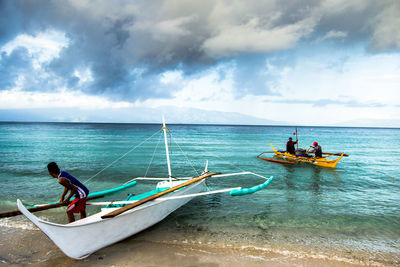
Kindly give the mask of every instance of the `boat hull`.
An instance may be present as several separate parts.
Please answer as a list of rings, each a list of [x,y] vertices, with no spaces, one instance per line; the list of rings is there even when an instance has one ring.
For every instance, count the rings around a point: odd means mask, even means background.
[[[335,168],[338,163],[343,156],[343,154],[340,155],[337,159],[333,160],[326,159],[326,157],[320,157],[322,158],[316,157],[303,157],[298,155],[294,155],[287,152],[281,152],[275,149],[271,143],[271,146],[274,152],[276,157],[283,158],[290,161],[296,162],[300,162],[312,164],[317,166],[331,168]]]
[[[93,252],[131,236],[161,221],[171,213],[191,200],[193,198],[187,198],[171,200],[164,200],[160,198],[144,204],[110,219],[101,219],[101,216],[114,210],[115,209],[104,209],[98,213],[81,220],[65,225],[52,223],[41,219],[29,212],[23,205],[20,200],[17,200],[18,207],[21,212],[39,228],[69,257],[76,259],[82,259],[87,257]],[[205,186],[205,181],[203,180],[168,195],[169,196],[177,196],[185,194],[191,194],[203,191]]]
[[[257,158],[268,161],[273,162],[286,164],[290,164],[292,165],[295,163],[291,161],[285,161],[273,159],[263,157],[257,156]]]

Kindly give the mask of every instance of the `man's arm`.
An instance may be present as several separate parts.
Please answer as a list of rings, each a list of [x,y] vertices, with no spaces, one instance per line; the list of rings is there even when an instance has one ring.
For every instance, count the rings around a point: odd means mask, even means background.
[[[60,202],[68,202],[72,196],[73,196],[77,189],[74,185],[70,183],[68,179],[61,177],[59,179],[59,184],[63,185],[65,188],[63,193],[60,199]],[[70,192],[70,193],[66,199],[64,201],[64,198],[66,194],[69,190]]]
[[[62,195],[60,198],[60,202],[63,202],[64,198],[68,191],[68,188],[65,187]]]

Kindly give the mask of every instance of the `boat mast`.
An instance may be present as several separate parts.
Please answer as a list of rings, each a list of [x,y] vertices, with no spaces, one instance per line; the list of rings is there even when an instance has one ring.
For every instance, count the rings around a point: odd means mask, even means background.
[[[167,138],[166,129],[168,128],[165,125],[165,120],[164,116],[162,117],[163,123],[163,128],[165,145],[167,161],[168,169],[169,180],[171,184],[172,183],[172,179],[171,170],[169,154]]]

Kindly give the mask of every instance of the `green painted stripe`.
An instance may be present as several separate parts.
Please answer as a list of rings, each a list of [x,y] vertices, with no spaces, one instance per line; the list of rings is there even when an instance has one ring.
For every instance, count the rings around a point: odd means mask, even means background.
[[[133,181],[133,182],[114,188],[102,191],[91,193],[89,193],[88,197],[91,197],[103,195],[111,195],[128,188],[132,187],[136,185],[136,181]]]
[[[88,197],[101,196],[101,195],[108,196],[119,192],[128,188],[132,187],[136,185],[136,181],[133,181],[131,182],[118,187],[110,189],[92,193],[89,193]],[[59,203],[58,201],[56,202],[51,202],[44,205]],[[36,206],[32,206],[28,208],[38,207]],[[72,201],[74,198],[73,196],[70,200]]]
[[[153,190],[137,195],[133,196],[129,196],[126,200],[127,201],[138,201],[148,197],[169,189],[171,188],[169,187],[165,187],[163,188],[157,188]],[[127,204],[111,204],[109,205],[108,205],[104,208],[111,208],[122,207]],[[181,190],[185,188],[186,187],[183,187],[173,192],[168,193],[167,195]]]
[[[148,197],[156,194],[165,190],[169,189],[171,188],[168,187],[164,188],[158,188],[141,194],[130,197],[126,200],[133,201],[138,201]],[[108,205],[104,208],[109,208],[122,207],[125,205],[123,204],[118,204],[116,205]]]

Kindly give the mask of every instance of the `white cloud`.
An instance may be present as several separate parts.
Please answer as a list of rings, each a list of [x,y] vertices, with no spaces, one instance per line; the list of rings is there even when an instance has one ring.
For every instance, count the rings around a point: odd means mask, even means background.
[[[343,39],[344,38],[347,36],[347,33],[342,31],[338,31],[332,30],[328,32],[327,33],[321,40],[323,40],[333,38]]]
[[[161,75],[160,82],[165,84],[176,83],[182,82],[183,78],[182,74],[183,75],[182,71],[178,70],[173,70],[175,71],[169,71],[165,72]]]
[[[352,119],[365,121],[366,118],[377,120],[395,120],[400,112],[400,107],[396,107],[400,101],[400,94],[396,93],[400,85],[400,54],[388,54],[372,55],[364,54],[359,49],[346,52],[340,51],[333,53],[316,53],[313,57],[306,56],[299,58],[296,64],[290,67],[274,65],[271,60],[266,63],[267,71],[279,77],[278,81],[280,96],[247,95],[241,98],[234,98],[233,78],[231,75],[234,65],[224,65],[205,72],[198,77],[190,78],[178,77],[183,89],[175,93],[173,99],[163,100],[149,100],[139,105],[157,107],[169,105],[184,108],[194,108],[227,112],[239,112],[246,115],[303,125],[332,125]],[[226,74],[222,80],[218,74],[221,70]]]
[[[201,110],[238,113],[250,116],[300,125],[332,125],[350,120],[356,121],[377,120],[394,121],[400,113],[400,95],[396,92],[400,86],[400,54],[382,54],[373,56],[362,53],[359,49],[347,52],[340,51],[326,53],[317,53],[313,56],[300,57],[290,68],[286,65],[281,66],[273,64],[274,60],[266,61],[266,70],[278,78],[276,84],[281,95],[247,95],[241,98],[235,98],[233,76],[235,64],[222,64],[191,76],[184,76],[181,70],[168,71],[160,75],[160,83],[180,88],[169,99],[149,99],[145,101],[132,103],[127,101],[113,102],[99,96],[89,96],[79,92],[70,92],[66,89],[51,93],[32,93],[16,90],[0,91],[0,109],[47,108],[56,108],[60,107],[97,110],[127,108],[160,108],[166,106],[171,106],[188,109],[193,108]],[[83,81],[88,80],[91,72],[85,68],[75,73]],[[313,105],[319,100],[328,102],[324,106]],[[85,120],[84,114],[79,120]],[[243,121],[233,123],[247,123]],[[340,61],[341,57],[346,60]]]
[[[26,48],[34,60],[34,67],[39,68],[42,63],[51,61],[51,60],[59,55],[61,49],[68,46],[68,40],[62,32],[54,31],[47,31],[39,33],[35,36],[23,34],[19,35],[14,39],[1,47],[0,51],[9,54],[15,49],[19,47],[23,47]]]
[[[253,18],[245,24],[241,24],[225,25],[219,29],[216,35],[206,40],[203,45],[204,50],[213,57],[224,57],[244,53],[274,52],[275,51],[284,50],[295,46],[300,39],[308,35],[312,32],[314,24],[313,20],[308,18],[293,24],[283,26],[268,28],[262,27],[259,23],[258,18]]]
[[[86,83],[89,83],[93,81],[94,80],[90,68],[86,67],[82,68],[79,68],[75,69],[74,74],[79,80],[78,85],[81,86]]]
[[[156,24],[153,28],[154,37],[157,39],[160,38],[159,35],[166,36],[168,36],[168,39],[173,38],[179,38],[183,36],[191,34],[189,30],[185,29],[185,25],[191,22],[196,19],[195,15],[192,16],[180,17],[162,21]]]
[[[232,109],[226,107],[226,105],[230,106],[230,102],[234,100],[232,92],[232,77],[229,69],[227,69],[223,66],[218,66],[191,77],[182,77],[180,72],[168,72],[163,75],[162,81],[167,81],[170,83],[174,83],[182,88],[173,94],[173,98],[165,99],[150,99],[141,103],[141,105],[153,107],[168,106],[172,106],[190,108],[196,108],[205,110],[228,111],[232,111]],[[225,78],[221,79],[219,75],[220,71],[226,72]]]

